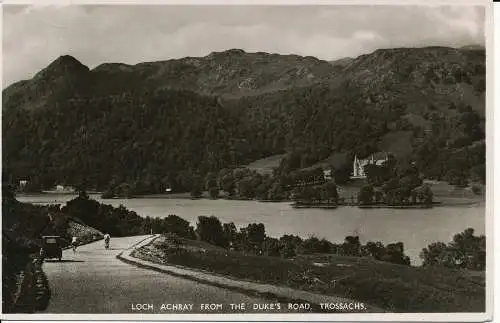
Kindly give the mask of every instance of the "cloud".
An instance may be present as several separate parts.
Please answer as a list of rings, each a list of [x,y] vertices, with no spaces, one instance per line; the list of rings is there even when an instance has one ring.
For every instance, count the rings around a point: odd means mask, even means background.
[[[120,62],[133,64],[145,61],[162,60],[187,56],[201,56],[231,48],[239,48],[249,51],[264,51],[288,54],[309,55],[328,60],[349,56],[354,57],[379,48],[434,45],[457,46],[472,44],[484,44],[484,8],[468,6],[447,7],[403,6],[176,6],[78,6],[74,5],[56,6],[11,6],[4,6],[3,43],[3,74],[4,85],[30,77],[60,55],[70,54],[92,68],[103,62]]]

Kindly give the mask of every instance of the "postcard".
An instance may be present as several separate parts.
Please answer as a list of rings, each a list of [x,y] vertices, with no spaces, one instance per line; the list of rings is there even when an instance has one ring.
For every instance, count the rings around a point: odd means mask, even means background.
[[[492,156],[486,145],[492,145],[491,49],[492,5],[484,1],[428,2],[251,1],[64,2],[3,3],[2,92],[2,320],[247,321],[483,321],[492,317]]]

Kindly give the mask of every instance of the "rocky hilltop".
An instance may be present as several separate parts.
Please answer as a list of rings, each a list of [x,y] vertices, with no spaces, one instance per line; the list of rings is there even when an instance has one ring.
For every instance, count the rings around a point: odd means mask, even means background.
[[[327,82],[335,76],[338,69],[326,62],[310,56],[268,54],[263,52],[247,53],[237,48],[221,52],[214,52],[204,57],[191,57],[162,61],[141,63],[134,65],[115,63],[104,63],[91,70],[72,57],[67,55],[60,57],[34,76],[33,79],[16,83],[4,90],[4,97],[8,98],[4,106],[14,105],[29,109],[46,106],[67,94],[69,96],[79,96],[82,92],[88,95],[103,94],[116,94],[138,86],[153,89],[169,88],[174,89],[187,89],[201,94],[234,97],[259,94],[300,86],[308,86],[317,83]]]

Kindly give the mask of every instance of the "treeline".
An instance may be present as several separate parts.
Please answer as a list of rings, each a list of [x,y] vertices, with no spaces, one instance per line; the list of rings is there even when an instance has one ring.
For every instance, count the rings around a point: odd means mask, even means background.
[[[203,191],[207,191],[209,195],[213,200],[223,196],[228,199],[253,199],[271,201],[279,201],[292,199],[296,201],[322,201],[334,204],[338,203],[339,199],[336,185],[334,179],[326,180],[321,166],[311,169],[297,170],[285,175],[281,175],[276,171],[272,174],[261,174],[253,170],[246,168],[236,168],[232,169],[226,168],[218,172],[211,172],[202,180],[198,177],[190,177],[188,173],[183,173],[183,183],[189,183],[193,185],[191,191],[191,196],[195,198],[201,197]]]
[[[458,268],[474,270],[486,270],[486,239],[485,235],[474,236],[474,229],[469,228],[455,235],[452,241],[448,243],[440,242],[432,243],[420,253],[420,257],[423,261],[423,266],[441,266],[449,268]]]
[[[404,205],[413,204],[432,205],[433,201],[433,193],[429,186],[423,183],[419,170],[413,163],[399,162],[391,155],[388,160],[381,165],[369,164],[365,168],[368,184],[361,187],[358,196],[358,202],[362,205],[371,205],[381,203],[389,205]]]
[[[198,239],[222,247],[229,248],[230,250],[259,255],[292,258],[300,254],[328,253],[346,256],[370,256],[378,260],[407,265],[410,265],[410,260],[404,253],[404,248],[401,242],[385,246],[380,242],[369,242],[363,246],[357,236],[347,236],[342,244],[336,244],[324,239],[319,239],[313,236],[306,239],[292,235],[284,235],[279,238],[270,237],[266,235],[264,223],[252,223],[237,230],[236,226],[232,223],[221,223],[219,219],[214,216],[209,217],[203,216],[199,216],[197,224],[196,231]]]
[[[343,243],[333,243],[325,239],[320,239],[314,236],[304,239],[298,236],[286,234],[279,238],[267,237],[264,224],[260,223],[252,223],[237,229],[234,223],[222,223],[216,216],[199,216],[193,235],[193,229],[187,221],[182,223],[182,229],[178,228],[174,231],[162,231],[166,233],[173,233],[177,236],[189,239],[195,237],[199,240],[234,251],[255,255],[292,258],[298,255],[317,254],[333,254],[342,256],[369,257],[381,261],[410,266],[410,258],[404,254],[404,246],[402,242],[392,243],[385,245],[380,242],[369,241],[365,244],[361,244],[358,236],[346,236]],[[433,243],[422,250],[420,257],[423,261],[422,267],[441,266],[449,268],[460,268],[474,270],[485,270],[486,262],[486,240],[484,235],[474,236],[474,230],[469,228],[460,233],[456,234],[451,242],[447,244],[441,242]]]

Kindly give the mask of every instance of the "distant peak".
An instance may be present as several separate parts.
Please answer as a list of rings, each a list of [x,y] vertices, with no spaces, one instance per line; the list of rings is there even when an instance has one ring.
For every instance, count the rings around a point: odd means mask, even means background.
[[[57,58],[44,69],[38,73],[35,77],[43,77],[44,75],[65,74],[69,74],[84,73],[89,71],[89,68],[83,64],[71,55],[62,55]]]
[[[240,49],[229,49],[224,51],[218,52],[214,51],[207,56],[211,57],[217,55],[242,55],[247,53],[244,50]]]
[[[61,55],[48,66],[55,64],[56,65],[65,65],[69,66],[73,65],[78,66],[84,66],[82,63],[72,56],[70,55]]]

